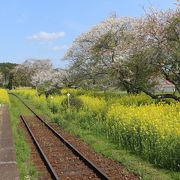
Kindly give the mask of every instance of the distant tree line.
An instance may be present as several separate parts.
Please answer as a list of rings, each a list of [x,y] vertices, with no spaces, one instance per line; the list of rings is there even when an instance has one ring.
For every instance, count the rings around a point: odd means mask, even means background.
[[[64,87],[65,81],[66,71],[62,69],[53,68],[51,61],[48,59],[26,59],[22,64],[4,63],[0,63],[0,86],[6,88],[10,89],[20,87],[33,87],[37,89],[39,95],[44,94],[45,94],[47,98],[49,94],[58,92],[59,94],[59,87],[60,88]]]
[[[9,72],[11,77],[12,77],[12,88],[23,87],[33,87],[37,89],[39,95],[44,94],[45,94],[47,98],[49,94],[59,92],[59,88],[64,87],[64,81],[66,73],[66,71],[61,69],[53,68],[53,66],[50,60],[48,59],[28,59],[23,62],[23,63],[16,66]]]

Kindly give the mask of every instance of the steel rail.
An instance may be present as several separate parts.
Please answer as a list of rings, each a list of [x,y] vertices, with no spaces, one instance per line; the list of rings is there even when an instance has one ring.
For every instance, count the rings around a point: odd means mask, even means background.
[[[44,163],[45,163],[46,167],[51,175],[51,176],[53,179],[54,180],[58,180],[60,179],[57,174],[56,172],[50,163],[47,157],[42,149],[39,144],[30,128],[27,123],[25,119],[21,114],[20,117],[24,123],[32,139],[40,154],[42,159],[43,159]]]
[[[13,93],[8,93],[12,95],[13,95],[19,99],[35,116],[43,123],[49,128],[47,129],[50,129],[56,137],[57,137],[76,155],[91,169],[92,169],[99,178],[103,180],[109,180],[110,178],[103,172],[93,163],[89,160],[78,150],[70,143],[61,135],[57,132],[50,126],[39,116],[34,112],[35,111],[31,109],[20,97]]]

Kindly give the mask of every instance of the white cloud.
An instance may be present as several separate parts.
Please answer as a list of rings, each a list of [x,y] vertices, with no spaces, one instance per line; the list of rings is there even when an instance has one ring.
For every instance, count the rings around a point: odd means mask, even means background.
[[[50,41],[55,40],[61,38],[65,36],[65,33],[63,32],[50,32],[52,33],[44,32],[40,32],[38,33],[33,35],[27,38],[30,40],[46,41]]]
[[[52,47],[52,50],[55,51],[59,51],[67,48],[69,46],[65,45],[61,45],[63,46],[56,46]]]

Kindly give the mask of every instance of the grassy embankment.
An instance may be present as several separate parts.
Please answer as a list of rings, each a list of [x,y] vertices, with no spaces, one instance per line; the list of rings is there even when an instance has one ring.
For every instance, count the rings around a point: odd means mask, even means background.
[[[20,176],[20,179],[24,180],[25,179],[37,179],[38,175],[38,173],[34,166],[33,166],[32,162],[30,158],[31,155],[29,154],[31,153],[30,148],[26,142],[23,131],[18,126],[20,122],[20,117],[19,119],[20,114],[26,115],[30,115],[31,114],[29,110],[15,97],[11,95],[10,96],[10,110],[11,122],[13,133],[13,138],[15,143],[16,151],[16,158]]]

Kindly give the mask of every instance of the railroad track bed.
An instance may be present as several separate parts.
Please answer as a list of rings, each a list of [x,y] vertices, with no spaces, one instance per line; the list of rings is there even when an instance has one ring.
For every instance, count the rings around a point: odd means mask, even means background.
[[[56,173],[59,178],[64,179],[99,179],[97,175],[81,160],[62,142],[38,119],[34,116],[25,116],[27,117],[22,117],[26,122],[36,138],[40,146],[44,152],[49,161]]]
[[[54,135],[36,116],[21,116],[26,122],[31,130],[42,149],[46,155],[53,168],[57,174],[60,179],[106,179],[97,175],[95,171],[88,167],[86,163],[83,162],[81,158],[76,155],[67,147],[59,139],[59,138]],[[66,132],[65,132],[52,122],[51,127],[57,131],[67,140],[72,144],[81,152],[103,172],[105,172],[109,180],[110,179],[139,179],[134,174],[127,172],[124,167],[113,161],[104,157],[101,155],[93,152],[86,144],[75,137]],[[41,172],[41,179],[49,179],[53,178],[49,173],[43,161],[38,157],[37,150],[33,150],[33,158],[38,170]],[[28,141],[31,145],[31,148],[35,149],[34,143],[30,142],[30,136]],[[21,127],[25,128],[25,125],[21,125]],[[27,134],[28,137],[28,133]]]
[[[93,152],[85,143],[59,128],[54,122],[51,126],[43,120],[43,118],[38,115],[19,97],[13,93],[9,93],[16,97],[31,111],[34,116],[19,116],[24,124],[22,125],[27,132],[25,133],[28,137],[32,149],[36,148],[39,150],[31,150],[34,164],[40,172],[42,176],[38,179],[56,179],[54,180],[63,179],[71,179],[75,180],[88,179],[100,179],[107,180],[105,179],[130,180],[139,179],[136,175],[126,170],[126,168],[119,164],[99,154]],[[39,155],[40,159],[36,157]]]
[[[44,162],[40,156],[40,155],[36,147],[36,146],[32,140],[32,138],[26,128],[24,123],[21,120],[18,127],[22,129],[23,129],[24,134],[26,141],[29,146],[31,150],[31,159],[34,165],[38,171],[39,173],[39,180],[50,180],[52,179],[51,175],[46,167],[45,163]]]
[[[110,179],[114,179],[121,180],[119,179],[126,180],[137,180],[140,178],[134,174],[130,172],[122,165],[117,162],[113,161],[113,160],[106,157],[99,153],[97,153],[86,143],[77,137],[65,131],[61,128],[55,123],[50,123],[51,127],[61,134],[66,140],[72,144],[81,152],[92,162],[98,167],[103,170]]]

